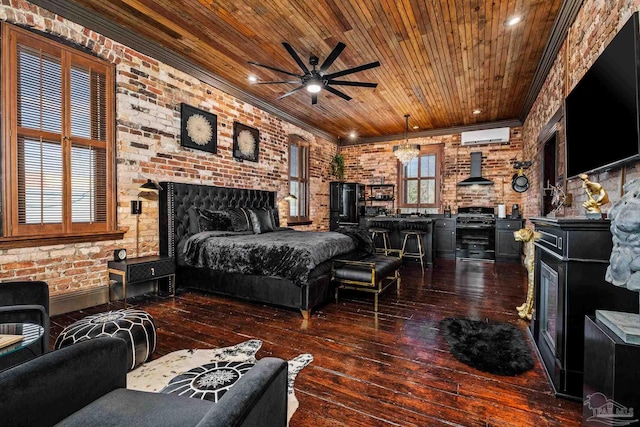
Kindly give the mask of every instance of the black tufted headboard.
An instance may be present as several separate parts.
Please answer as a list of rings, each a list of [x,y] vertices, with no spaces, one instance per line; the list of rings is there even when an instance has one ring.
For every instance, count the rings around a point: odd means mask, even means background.
[[[227,207],[273,208],[276,215],[276,222],[279,223],[276,205],[276,191],[270,191],[210,186],[206,185],[171,182],[160,182],[161,189],[159,197],[159,212],[160,254],[174,257],[176,245],[187,232],[188,228],[188,209],[193,205],[215,210]]]

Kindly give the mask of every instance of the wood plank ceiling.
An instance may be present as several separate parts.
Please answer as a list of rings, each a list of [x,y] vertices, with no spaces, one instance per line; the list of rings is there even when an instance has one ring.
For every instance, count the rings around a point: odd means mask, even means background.
[[[453,127],[521,118],[526,96],[563,0],[404,0],[400,1],[348,0],[252,0],[248,1],[226,0],[73,0],[78,5],[172,51],[177,52],[236,87],[313,127],[343,139],[353,130],[362,138],[404,133],[404,114],[410,114],[410,127],[418,126],[420,131]],[[288,80],[289,76],[247,63],[253,61],[297,73],[300,69],[281,43],[288,42],[306,64],[310,55],[317,55],[321,64],[339,41],[347,45],[327,72],[333,72],[375,61],[382,62],[379,67],[341,77],[342,80],[379,83],[376,89],[341,86],[341,90],[354,99],[347,101],[324,90],[319,95],[317,104],[312,106],[310,94],[303,90],[282,99],[277,98],[299,84],[252,85],[247,78],[253,74],[261,81]],[[504,26],[505,22],[514,15],[521,15],[524,21],[513,27]],[[482,110],[481,114],[473,115],[474,108]]]

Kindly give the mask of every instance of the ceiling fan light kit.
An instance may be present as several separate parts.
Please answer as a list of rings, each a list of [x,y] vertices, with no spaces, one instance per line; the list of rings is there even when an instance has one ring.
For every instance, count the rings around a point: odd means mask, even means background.
[[[364,82],[357,82],[342,80],[336,80],[336,78],[355,73],[380,66],[380,62],[377,61],[328,74],[327,70],[347,46],[341,42],[338,43],[320,66],[320,68],[315,68],[319,63],[319,58],[312,54],[309,59],[309,63],[312,67],[311,70],[307,67],[293,48],[289,43],[283,42],[282,44],[300,68],[303,74],[294,73],[283,69],[251,61],[248,63],[290,76],[297,78],[299,80],[291,80],[271,81],[261,82],[257,81],[253,84],[299,84],[299,86],[280,96],[278,99],[282,99],[291,95],[302,89],[306,89],[311,94],[312,100],[312,105],[317,104],[317,95],[323,89],[347,101],[352,99],[350,96],[332,86],[344,86],[376,88],[378,83]]]

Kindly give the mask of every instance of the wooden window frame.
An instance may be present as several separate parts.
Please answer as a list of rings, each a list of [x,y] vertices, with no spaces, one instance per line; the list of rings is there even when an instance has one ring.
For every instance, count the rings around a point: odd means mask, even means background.
[[[398,208],[439,208],[442,188],[442,167],[444,151],[443,144],[429,144],[420,146],[420,150],[418,168],[418,176],[415,178],[404,178],[404,165],[398,160],[397,172],[398,182],[397,181],[398,195]],[[421,178],[420,173],[422,157],[426,155],[435,155],[436,159],[435,163],[436,169],[434,177],[435,185],[435,200],[433,204],[425,204],[421,203],[413,204],[404,203],[405,199],[405,186],[404,184],[406,180],[417,180],[418,184],[418,194],[420,194],[420,182]]]
[[[289,136],[288,153],[289,157],[288,170],[288,177],[289,189],[292,182],[299,182],[299,191],[305,195],[305,198],[300,197],[296,200],[291,201],[288,203],[297,203],[299,216],[290,216],[290,209],[287,210],[287,221],[289,225],[306,225],[311,223],[309,216],[310,194],[309,190],[310,160],[310,144],[300,136],[296,135]],[[291,176],[291,145],[297,145],[299,154],[298,177]],[[302,200],[306,201],[306,204],[302,205]],[[300,155],[304,152],[304,159]]]
[[[66,243],[121,239],[126,230],[117,230],[115,164],[115,65],[68,45],[60,39],[44,36],[2,21],[1,59],[2,63],[2,142],[1,146],[2,162],[2,232],[0,238],[0,249]],[[62,222],[54,224],[18,224],[18,138],[19,134],[61,142],[62,152],[63,187],[62,192]],[[17,109],[17,48],[19,44],[29,46],[59,55],[62,75],[62,126],[60,134],[30,128],[18,128]],[[89,143],[105,149],[106,165],[105,175],[106,185],[106,218],[104,222],[94,223],[73,223],[71,219],[71,144],[85,146]],[[87,65],[105,75],[106,99],[106,141],[74,137],[75,141],[71,139],[70,118],[70,70],[72,66]]]

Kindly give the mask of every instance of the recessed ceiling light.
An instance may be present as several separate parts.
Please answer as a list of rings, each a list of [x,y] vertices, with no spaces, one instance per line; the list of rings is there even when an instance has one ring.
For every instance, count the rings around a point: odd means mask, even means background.
[[[419,129],[419,126],[418,125],[414,125],[412,128],[412,129],[416,130],[414,129]]]
[[[507,20],[504,25],[507,27],[510,27],[515,25],[522,21],[522,17],[518,15],[516,15],[507,19]]]
[[[351,131],[353,132],[350,132],[349,136],[351,139],[355,139],[357,135],[355,131]]]
[[[248,77],[248,81],[252,83],[256,83],[258,80],[258,78],[254,75],[249,75]]]
[[[480,109],[476,109],[471,112],[475,115],[481,114],[482,112],[482,110]]]

